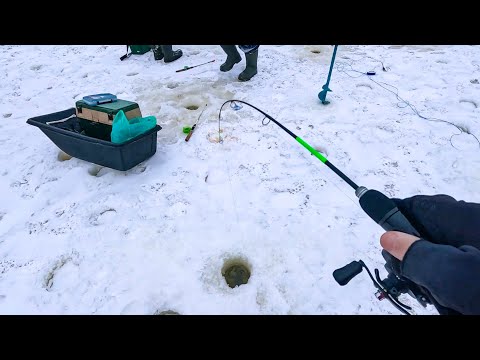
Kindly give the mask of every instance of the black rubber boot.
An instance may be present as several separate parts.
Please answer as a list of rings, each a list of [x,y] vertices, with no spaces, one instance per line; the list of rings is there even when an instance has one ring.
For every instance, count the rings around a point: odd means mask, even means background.
[[[164,55],[164,61],[165,63],[169,63],[174,61],[180,58],[183,54],[182,50],[178,50],[172,51],[172,45],[160,45],[162,51]]]
[[[241,81],[248,81],[254,76],[257,74],[257,66],[258,52],[258,48],[257,50],[251,53],[247,54],[245,54],[246,58],[246,66],[245,70],[241,73],[239,74],[238,79]]]
[[[161,60],[164,58],[164,54],[162,50],[160,45],[150,45],[150,46],[152,49],[154,55],[154,59],[157,61]]]
[[[241,57],[235,45],[221,45],[222,48],[227,55],[227,59],[226,60],[220,67],[220,71],[225,72],[230,71],[233,67],[233,66],[241,61]]]

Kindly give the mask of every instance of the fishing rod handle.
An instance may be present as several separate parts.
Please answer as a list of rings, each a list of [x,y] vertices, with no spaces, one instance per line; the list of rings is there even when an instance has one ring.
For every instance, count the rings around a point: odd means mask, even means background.
[[[396,206],[395,202],[377,190],[369,190],[364,187],[360,187],[356,190],[356,194],[359,199],[360,205],[365,212],[386,231],[397,231],[416,236],[420,238],[422,236],[418,232]],[[409,280],[401,277],[401,261],[396,258],[386,251],[382,249],[382,255],[386,262],[385,268],[389,274],[394,273],[397,284],[401,284],[406,290],[401,292],[409,291],[410,295],[419,301],[421,305],[425,307],[431,301],[426,290]]]
[[[382,227],[385,231],[399,231],[413,235],[420,236],[416,230],[399,210],[395,203],[389,198],[377,190],[370,190],[360,185],[355,192],[362,208],[367,214],[371,218]],[[362,271],[362,264],[356,260],[334,271],[333,275],[335,279],[341,286],[345,285]],[[400,268],[400,261],[384,251],[383,250],[382,254],[387,262],[398,272]],[[386,267],[389,273],[393,270]]]
[[[189,66],[188,68],[184,68],[176,71],[177,73],[189,70],[190,69],[191,69]]]
[[[406,217],[399,210],[394,201],[389,198],[382,193],[376,190],[369,190],[364,187],[360,187],[356,190],[356,194],[359,199],[360,205],[367,214],[371,218],[385,230],[388,231],[397,231],[409,234],[414,236],[421,237],[417,230],[413,227]]]
[[[377,223],[386,231],[397,231],[419,237],[421,237],[419,233],[412,225],[409,221],[401,212],[396,205],[394,201],[389,198],[382,193],[376,190],[369,190],[364,187],[360,187],[356,190],[356,194],[359,199],[360,204],[363,210]],[[396,275],[401,273],[401,262],[396,258],[384,250],[383,249],[382,255],[386,261],[386,270],[390,273],[393,271]],[[415,294],[419,294],[421,290],[416,288],[419,286],[408,281],[408,286]]]
[[[188,142],[193,133],[194,130],[196,126],[196,124],[195,124],[190,131],[185,139],[186,142]]]

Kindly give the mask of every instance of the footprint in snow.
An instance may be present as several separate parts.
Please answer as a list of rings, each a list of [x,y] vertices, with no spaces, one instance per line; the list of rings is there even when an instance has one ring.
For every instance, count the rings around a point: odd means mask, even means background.
[[[357,86],[355,87],[360,88],[362,87],[367,88],[371,90],[373,89],[371,85],[363,83],[359,84],[355,85]]]
[[[460,100],[459,103],[463,106],[471,109],[474,108],[476,109],[478,107],[476,103],[472,100]]]
[[[90,224],[96,226],[108,223],[114,220],[116,212],[116,210],[112,208],[108,208],[108,209],[101,211],[102,212],[92,214],[89,219]]]
[[[104,167],[97,165],[95,165],[90,168],[89,167],[88,173],[92,176],[99,177],[103,175],[99,173],[103,168]]]

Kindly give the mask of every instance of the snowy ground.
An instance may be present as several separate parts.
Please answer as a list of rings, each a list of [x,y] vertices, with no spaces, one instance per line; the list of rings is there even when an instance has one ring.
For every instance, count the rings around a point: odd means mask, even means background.
[[[249,82],[239,83],[236,78],[245,65],[244,60],[226,74],[217,69],[225,57],[219,46],[180,46],[185,56],[173,63],[155,62],[151,53],[119,61],[125,46],[1,46],[0,64],[0,314],[152,314],[169,309],[182,314],[399,314],[388,301],[377,302],[370,279],[364,272],[344,288],[337,285],[332,276],[333,270],[359,258],[385,275],[378,239],[384,231],[362,212],[352,190],[276,125],[261,126],[262,116],[246,107],[236,112],[226,107],[222,123],[224,143],[218,144],[218,109],[224,101],[235,98],[245,100],[270,114],[323,153],[357,183],[396,197],[442,193],[469,201],[480,202],[480,146],[468,133],[450,138],[459,131],[449,124],[422,120],[389,93],[365,77],[334,70],[326,107],[316,98],[327,77],[332,46],[261,46],[259,60],[259,74]],[[359,71],[376,70],[375,79],[392,85],[425,116],[441,118],[462,126],[480,137],[480,46],[342,46],[337,53],[337,65],[350,64]],[[75,159],[61,161],[58,148],[37,128],[26,124],[27,118],[70,108],[84,95],[111,91],[120,98],[138,102],[144,116],[154,115],[163,128],[158,134],[158,147],[156,155],[125,173]],[[233,258],[241,258],[249,264],[252,274],[248,284],[231,290],[220,273],[224,262]],[[186,144],[181,127],[194,124],[204,104],[209,104],[191,141]],[[419,314],[435,314],[434,308],[423,309],[408,297],[402,298]],[[214,63],[180,73],[174,70],[216,59]],[[198,111],[186,110],[189,105],[199,105]],[[386,73],[374,58],[384,62]]]

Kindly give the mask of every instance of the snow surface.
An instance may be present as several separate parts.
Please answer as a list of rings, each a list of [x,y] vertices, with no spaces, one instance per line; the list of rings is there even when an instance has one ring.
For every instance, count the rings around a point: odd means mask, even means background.
[[[357,72],[340,72],[350,64],[359,71],[376,70],[375,80],[391,84],[425,116],[448,120],[480,136],[480,46],[340,46],[328,96],[329,106],[322,105],[317,96],[326,80],[333,46],[260,46],[259,74],[244,84],[236,79],[245,66],[244,59],[226,74],[217,69],[225,57],[219,45],[173,46],[182,49],[185,55],[174,63],[155,62],[151,53],[121,61],[125,46],[89,46],[0,46],[0,314],[152,314],[168,310],[186,314],[400,314],[388,301],[377,301],[371,281],[365,271],[343,288],[336,284],[331,272],[353,260],[363,259],[372,271],[376,267],[385,276],[378,237],[384,232],[360,208],[352,189],[273,123],[263,127],[262,116],[245,106],[239,112],[226,107],[221,119],[223,143],[218,143],[218,109],[225,100],[242,99],[262,109],[325,154],[330,161],[359,184],[379,190],[392,197],[445,193],[465,201],[480,202],[480,146],[472,136],[462,133],[449,124],[423,120],[391,94]],[[138,102],[144,116],[154,115],[162,127],[154,156],[125,173],[73,158],[63,161],[59,150],[38,128],[26,124],[27,118],[71,108],[82,96],[105,92],[115,93],[119,98]],[[224,263],[233,258],[243,258],[253,273],[248,283],[231,290],[220,273]],[[186,143],[181,128],[193,125],[205,104],[209,104],[191,140]],[[423,308],[407,295],[403,299],[418,314],[437,314],[433,307]],[[213,63],[180,73],[174,71],[215,59]],[[189,105],[199,106],[199,110],[186,110]],[[386,73],[377,59],[386,64]]]

